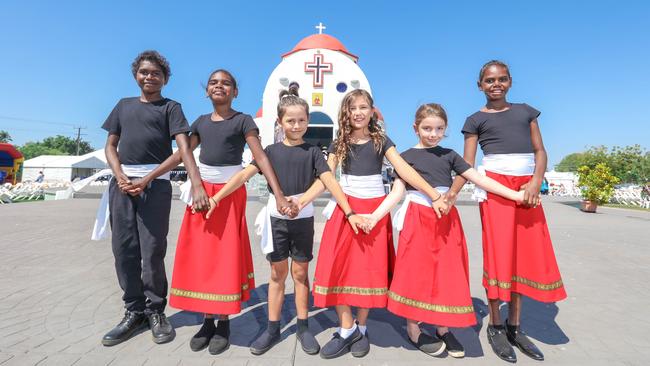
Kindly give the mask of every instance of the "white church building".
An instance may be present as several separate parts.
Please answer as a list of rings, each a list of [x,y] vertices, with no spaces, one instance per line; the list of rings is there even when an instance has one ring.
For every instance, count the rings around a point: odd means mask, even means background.
[[[310,124],[304,139],[311,144],[327,148],[335,136],[338,126],[337,122],[340,104],[345,94],[355,89],[364,89],[373,94],[368,80],[358,64],[359,57],[352,53],[335,37],[322,33],[324,26],[320,23],[317,27],[320,33],[311,35],[301,40],[289,51],[282,55],[281,61],[269,76],[263,95],[263,102],[255,117],[256,122],[260,129],[262,145],[265,146],[278,141],[280,137],[275,135],[275,125],[279,92],[287,88],[291,82],[299,83],[299,95],[310,104]],[[384,121],[378,109],[379,120]]]

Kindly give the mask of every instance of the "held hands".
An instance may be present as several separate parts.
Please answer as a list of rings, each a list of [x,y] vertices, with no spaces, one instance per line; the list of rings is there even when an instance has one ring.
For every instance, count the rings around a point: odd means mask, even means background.
[[[379,220],[380,219],[376,218],[373,214],[361,214],[357,216],[360,216],[365,219],[365,223],[361,226],[361,229],[367,234],[369,234],[376,225]]]
[[[370,230],[366,231],[364,228],[368,222],[366,218],[358,214],[351,214],[347,219],[348,222],[355,234],[359,234],[359,228],[360,228],[367,234],[368,234]]]
[[[141,194],[145,189],[150,182],[144,178],[138,178],[131,180],[126,179],[129,181],[119,188],[124,192],[132,196],[137,196]],[[118,180],[118,185],[120,184]]]
[[[202,185],[192,186],[192,213],[200,212],[208,210],[211,208],[211,203],[209,198]]]
[[[446,215],[452,207],[446,202],[444,195],[432,203],[432,207],[438,219],[442,218],[442,215]]]
[[[287,217],[293,218],[297,216],[300,211],[305,207],[301,204],[298,198],[294,197],[285,197],[289,205],[284,207],[281,210],[278,206],[278,211],[284,215],[289,216]]]
[[[208,201],[209,207],[206,214],[206,220],[210,218],[214,210],[218,205],[219,202],[217,198],[214,198],[217,196],[211,196],[213,197],[209,197]],[[193,206],[192,211],[192,213],[195,213],[194,208]]]
[[[527,207],[531,207],[535,208],[540,204],[541,200],[541,196],[540,189],[541,183],[536,181],[533,179],[520,187],[520,191],[524,191],[524,195],[522,204]]]

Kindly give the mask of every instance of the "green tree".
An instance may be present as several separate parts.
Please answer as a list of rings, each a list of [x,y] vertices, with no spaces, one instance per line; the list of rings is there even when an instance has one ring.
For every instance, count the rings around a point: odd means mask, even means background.
[[[624,183],[644,184],[650,180],[650,153],[643,150],[639,144],[623,147],[615,146],[609,155],[609,164],[612,169],[612,174],[620,179]]]
[[[0,131],[0,143],[7,143],[12,141],[12,139],[10,135],[7,131],[1,130]]]
[[[584,156],[583,158],[584,153],[573,153],[566,156],[556,165],[555,170],[561,172],[577,172],[578,168],[583,165]]]
[[[42,155],[77,155],[77,140],[75,139],[60,135],[49,137],[40,142],[28,142],[19,149],[27,159]],[[81,155],[94,151],[93,148],[87,141],[81,140],[79,142],[79,155]]]

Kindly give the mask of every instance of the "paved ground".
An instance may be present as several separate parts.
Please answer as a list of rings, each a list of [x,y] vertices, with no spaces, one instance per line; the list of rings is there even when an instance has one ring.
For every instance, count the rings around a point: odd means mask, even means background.
[[[0,365],[346,365],[420,365],[429,364],[482,365],[505,364],[494,356],[485,336],[486,308],[483,290],[480,285],[481,265],[480,225],[477,206],[462,200],[459,207],[468,240],[474,303],[479,323],[475,328],[453,329],[468,351],[464,361],[445,357],[434,359],[414,349],[404,338],[404,321],[382,310],[372,310],[369,325],[372,347],[370,354],[361,360],[348,355],[332,362],[304,354],[296,342],[294,331],[295,319],[290,285],[283,317],[283,342],[259,358],[250,354],[248,346],[266,322],[266,294],[269,269],[255,242],[253,249],[258,287],[242,313],[232,319],[232,347],[222,355],[212,356],[205,351],[193,353],[187,343],[201,321],[201,315],[168,309],[168,314],[177,331],[177,339],[166,345],[154,345],[147,330],[124,344],[109,348],[100,345],[101,336],[120,320],[123,312],[109,242],[93,242],[89,239],[97,198],[0,205]],[[650,303],[650,240],[650,213],[616,209],[601,209],[598,214],[582,214],[572,202],[563,202],[546,199],[544,203],[569,299],[557,304],[544,304],[529,300],[524,301],[523,327],[542,349],[549,365],[566,364],[647,365],[650,359],[649,322],[646,312]],[[312,327],[322,345],[331,337],[336,318],[332,310],[312,309]],[[169,278],[171,272],[176,238],[182,212],[182,203],[174,200],[167,261]],[[248,209],[250,223],[260,206],[259,201],[250,200]],[[323,222],[318,215],[316,240],[321,236]],[[519,364],[535,364],[518,352]]]

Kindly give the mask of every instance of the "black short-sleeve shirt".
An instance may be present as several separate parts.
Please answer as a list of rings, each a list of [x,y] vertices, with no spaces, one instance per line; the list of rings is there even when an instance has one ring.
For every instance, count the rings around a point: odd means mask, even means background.
[[[142,102],[139,97],[123,98],[117,104],[101,127],[110,133],[120,136],[118,147],[118,152],[120,163],[129,165],[148,164],[159,164],[172,155],[172,140],[176,134],[189,132],[189,126],[179,103],[170,99],[165,98],[151,103]]]
[[[430,148],[411,148],[405,151],[401,154],[402,158],[411,166],[434,188],[439,186],[450,187],[452,183],[452,179],[451,172],[454,171],[458,174],[462,174],[472,167],[458,154],[453,150],[437,146]],[[406,182],[406,189],[411,190],[417,190]]]
[[[351,144],[351,151],[348,156],[342,167],[342,172],[349,175],[362,176],[381,174],[384,156],[387,150],[395,145],[391,139],[387,135],[380,151],[377,151],[372,140],[361,144]],[[335,153],[335,142],[332,142],[328,149],[328,153]]]
[[[238,112],[229,118],[221,121],[212,121],[211,114],[202,115],[195,120],[191,126],[191,133],[199,136],[201,149],[199,156],[199,161],[204,164],[214,166],[228,166],[241,164],[244,147],[246,143],[245,137],[248,132],[255,130],[259,133],[259,129],[250,115],[245,114]]]
[[[264,150],[268,157],[284,194],[288,196],[305,192],[322,173],[330,171],[329,167],[324,156],[318,147],[305,143],[301,145],[293,146],[288,146],[281,142],[266,146]],[[251,164],[259,168],[254,160]],[[269,191],[272,191],[269,186]]]
[[[480,111],[473,114],[467,118],[462,130],[463,134],[474,134],[478,135],[478,141],[484,154],[527,153],[533,153],[532,141],[530,135],[530,123],[540,115],[540,112],[524,103],[512,103],[509,109],[505,111],[493,113],[489,113]]]

